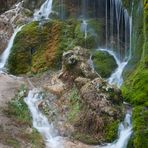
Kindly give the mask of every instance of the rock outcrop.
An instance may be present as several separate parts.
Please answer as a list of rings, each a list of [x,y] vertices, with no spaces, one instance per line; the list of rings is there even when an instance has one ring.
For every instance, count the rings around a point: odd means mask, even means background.
[[[93,79],[97,77],[99,77],[97,73],[94,70],[93,66],[93,62],[92,62],[90,53],[84,48],[82,48],[78,46],[79,47],[76,47],[72,50],[67,51],[69,52],[65,52],[63,53],[62,66],[62,72],[60,76],[61,77],[66,80],[70,79],[68,77],[72,78],[73,81],[76,77],[82,76],[81,77]]]
[[[74,111],[70,109],[71,114],[75,114],[75,116],[72,116],[72,123],[74,127],[74,131],[72,135],[77,139],[85,143],[90,144],[96,144],[106,142],[110,142],[117,137],[117,133],[118,125],[121,120],[123,115],[122,106],[122,102],[123,100],[121,92],[118,88],[109,84],[104,80],[94,71],[92,62],[90,59],[90,54],[87,49],[79,47],[75,47],[74,49],[64,53],[63,55],[62,72],[59,77],[65,82],[70,82],[71,86],[75,86],[78,93],[72,95],[72,104]]]

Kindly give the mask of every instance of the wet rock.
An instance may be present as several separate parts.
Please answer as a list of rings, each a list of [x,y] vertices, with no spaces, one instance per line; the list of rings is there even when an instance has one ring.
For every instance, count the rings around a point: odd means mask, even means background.
[[[83,77],[92,79],[98,77],[98,75],[94,70],[92,66],[89,61],[90,59],[90,54],[87,49],[79,47],[76,47],[72,50],[67,51],[69,52],[65,52],[63,53],[62,74],[59,76],[66,79],[68,79],[67,77],[68,75],[73,78],[75,78],[79,76],[82,76]]]
[[[78,88],[80,88],[86,84],[86,83],[90,82],[90,79],[85,78],[81,77],[79,77],[75,79],[75,83]]]
[[[49,83],[45,84],[44,87],[45,89],[54,94],[58,95],[62,94],[62,93],[65,89],[65,84],[59,79],[58,79],[57,75],[56,75],[52,77]]]
[[[33,130],[32,128],[28,127],[25,131],[26,134],[32,134]]]
[[[104,142],[108,142],[113,140],[116,138],[117,134],[117,130],[119,121],[121,120],[123,115],[122,108],[122,96],[121,91],[117,88],[108,84],[106,81],[101,78],[95,78],[94,80],[90,80],[85,78],[77,78],[75,81],[76,85],[78,88],[81,98],[80,102],[81,104],[81,110],[78,118],[74,124],[75,130],[74,137],[85,143],[92,144],[96,144]],[[110,137],[106,135],[111,132]]]
[[[82,87],[80,90],[80,92],[82,99],[83,103],[88,105],[89,107],[90,108],[95,111],[99,114],[104,113],[117,118],[118,117],[120,117],[120,111],[117,109],[115,109],[115,105],[120,105],[122,102],[122,98],[121,91],[119,89],[115,88],[107,83],[107,82],[102,79],[98,78],[97,78],[92,81],[90,81],[83,86]]]

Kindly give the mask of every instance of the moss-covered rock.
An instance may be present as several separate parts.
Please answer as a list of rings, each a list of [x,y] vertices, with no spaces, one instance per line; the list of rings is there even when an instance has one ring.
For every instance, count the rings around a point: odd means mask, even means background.
[[[109,53],[102,51],[96,51],[93,56],[92,58],[94,63],[95,69],[101,76],[101,77],[106,78],[108,78],[111,74],[117,67],[117,64],[114,58]]]
[[[24,26],[20,32],[17,35],[15,39],[14,44],[12,48],[10,56],[8,60],[8,71],[13,74],[17,75],[20,74],[24,74],[29,72],[36,73],[42,72],[47,70],[50,69],[60,68],[62,59],[62,53],[76,46],[76,45],[80,45],[85,48],[87,42],[87,45],[91,48],[92,48],[96,47],[96,43],[93,36],[88,36],[85,40],[84,36],[84,32],[81,29],[81,22],[74,19],[70,19],[65,21],[55,20],[51,20],[42,24],[39,24],[39,22],[33,22]]]

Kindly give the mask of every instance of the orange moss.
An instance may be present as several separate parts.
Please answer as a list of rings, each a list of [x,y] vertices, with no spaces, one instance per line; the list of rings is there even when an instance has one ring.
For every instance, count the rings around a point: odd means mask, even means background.
[[[56,23],[57,24],[53,23],[51,30],[51,31],[50,35],[51,33],[51,38],[49,40],[47,50],[46,48],[45,56],[47,64],[51,66],[51,67],[55,66],[52,64],[54,64],[56,57],[56,51],[59,44],[60,29],[61,28],[60,24]]]

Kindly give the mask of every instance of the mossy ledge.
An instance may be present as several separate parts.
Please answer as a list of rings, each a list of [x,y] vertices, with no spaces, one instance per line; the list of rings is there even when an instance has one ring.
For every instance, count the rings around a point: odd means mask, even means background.
[[[41,24],[39,22],[35,21],[28,24],[23,27],[21,31],[17,34],[9,57],[7,67],[9,72],[15,75],[30,73],[37,74],[35,73],[40,73],[46,71],[50,69],[57,69],[61,68],[62,54],[63,52],[76,46],[77,45],[84,47],[89,46],[87,47],[91,49],[97,47],[97,43],[95,39],[94,41],[94,36],[90,34],[85,40],[84,37],[84,33],[82,29],[81,31],[81,21],[73,19],[69,19],[65,21],[59,20],[52,20],[45,22]],[[98,24],[99,23],[94,20],[90,20],[90,25]],[[101,24],[100,27],[101,29]]]

